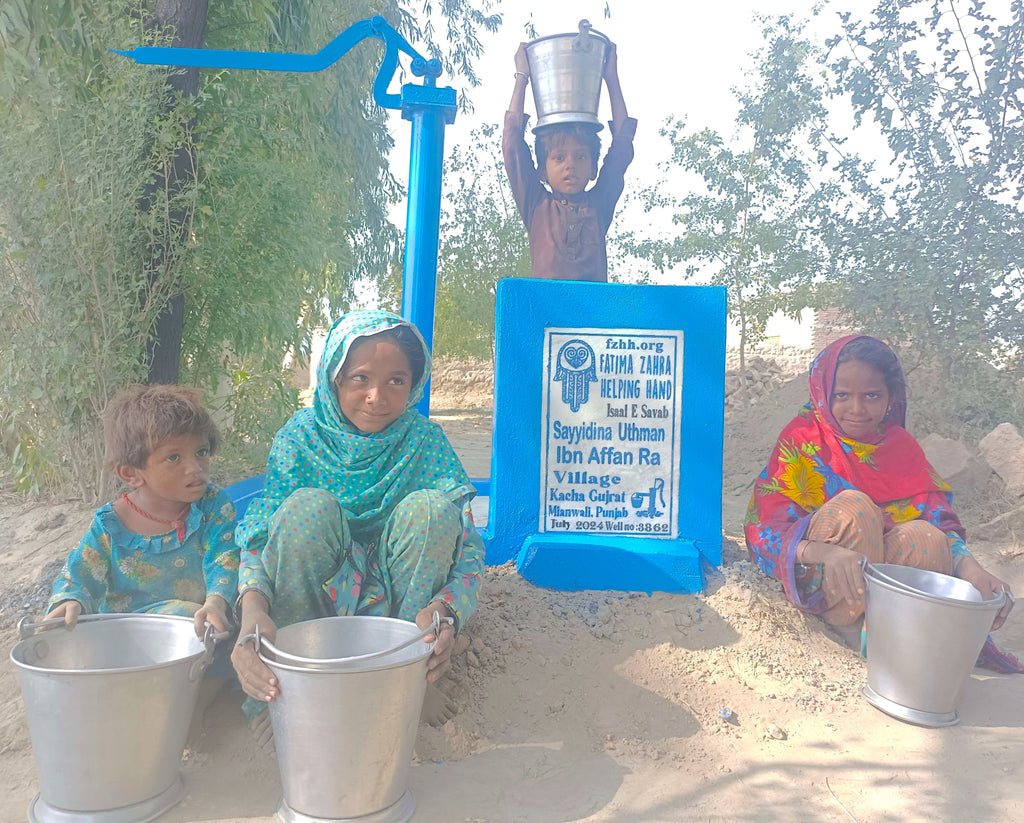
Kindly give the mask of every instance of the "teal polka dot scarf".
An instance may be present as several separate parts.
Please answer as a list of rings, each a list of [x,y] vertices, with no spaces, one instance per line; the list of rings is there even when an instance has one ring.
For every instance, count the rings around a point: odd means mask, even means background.
[[[333,324],[317,367],[317,380],[313,408],[300,410],[277,433],[269,456],[263,495],[252,502],[236,531],[236,542],[244,549],[260,549],[266,542],[269,518],[292,492],[300,488],[321,488],[336,496],[347,513],[354,538],[366,542],[377,538],[394,507],[411,492],[427,488],[449,492],[453,502],[475,494],[461,463],[439,425],[426,419],[415,409],[430,375],[431,355],[424,342],[425,362],[424,373],[412,388],[405,412],[381,432],[365,433],[353,426],[341,412],[332,378],[357,342],[364,338],[402,325],[409,326],[423,342],[417,329],[397,315],[375,310],[349,312]]]

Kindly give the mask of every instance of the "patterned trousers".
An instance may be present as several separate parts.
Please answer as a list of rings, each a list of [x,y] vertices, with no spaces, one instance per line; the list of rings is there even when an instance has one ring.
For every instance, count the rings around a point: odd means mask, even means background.
[[[395,617],[412,621],[446,583],[452,566],[457,543],[463,531],[459,508],[440,491],[429,489],[412,492],[397,505],[387,519],[377,544],[364,545],[352,538],[347,517],[336,497],[320,489],[305,488],[293,492],[270,518],[268,541],[260,557],[273,585],[274,593],[271,615],[279,627],[318,617],[359,614]]]
[[[899,523],[884,532],[884,514],[865,493],[853,490],[844,490],[828,501],[812,515],[805,539],[835,544],[863,554],[872,563],[885,563],[912,567],[948,574],[952,574],[952,557],[947,536],[935,526],[922,520]],[[821,616],[829,624],[839,626],[853,624],[861,618],[865,609],[865,600],[849,601],[825,590],[827,609]],[[820,563],[815,571],[820,585]]]
[[[441,492],[430,489],[415,491],[402,500],[387,518],[378,543],[365,545],[352,539],[348,518],[336,497],[321,489],[303,488],[291,493],[270,519],[268,539],[260,558],[275,590],[270,614],[278,628],[307,620],[332,616],[363,615],[386,616],[412,621],[447,581],[463,529],[459,508]],[[250,723],[266,709],[266,703],[248,696],[241,706]]]

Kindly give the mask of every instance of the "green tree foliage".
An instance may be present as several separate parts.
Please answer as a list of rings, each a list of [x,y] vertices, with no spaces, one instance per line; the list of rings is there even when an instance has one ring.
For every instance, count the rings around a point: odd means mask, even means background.
[[[955,436],[982,434],[1009,417],[1022,424],[1020,391],[1013,388],[1024,371],[1024,216],[1020,207],[1024,189],[1024,5],[1017,0],[998,7],[1005,18],[997,21],[982,2],[885,1],[865,20],[841,14],[842,32],[829,43],[834,94],[848,99],[861,130],[881,136],[891,153],[889,164],[870,164],[851,156],[841,157],[833,166],[850,196],[846,209],[837,216],[834,248],[842,278],[841,306],[867,328],[903,347],[905,365],[920,375],[910,383],[946,386],[940,406],[915,404],[916,415],[931,428]]]
[[[435,318],[435,353],[489,359],[493,354],[496,282],[503,277],[530,276],[530,263],[527,237],[507,180],[500,151],[499,126],[487,125],[473,132],[471,146],[453,149],[445,164],[444,177],[445,196],[442,211]]]
[[[141,375],[147,332],[167,297],[167,278],[158,278],[152,288],[141,250],[166,239],[169,227],[164,215],[175,206],[157,191],[147,212],[138,210],[137,197],[169,161],[169,147],[181,140],[182,120],[166,109],[164,77],[156,71],[137,71],[94,46],[106,38],[141,40],[147,38],[138,20],[121,13],[100,31],[92,25],[60,27],[21,50],[8,27],[0,89],[0,177],[4,182],[0,197],[0,319],[3,341],[0,345],[0,373],[5,442],[20,488],[32,487],[40,476],[59,476],[63,467],[79,492],[90,499],[102,487],[102,451],[96,435],[96,419],[108,397],[120,384]],[[15,446],[6,435],[19,432]]]
[[[125,382],[146,376],[146,350],[154,320],[177,291],[186,295],[181,379],[206,387],[224,403],[226,418],[247,427],[246,439],[263,444],[296,403],[281,368],[285,355],[307,352],[314,328],[348,306],[357,277],[384,278],[399,255],[399,234],[386,218],[387,206],[402,194],[386,166],[389,115],[372,103],[371,86],[384,46],[377,40],[364,41],[328,71],[310,75],[204,70],[196,98],[168,97],[165,69],[140,67],[106,50],[161,43],[171,34],[148,27],[154,1],[58,0],[48,3],[11,3],[0,8],[0,240],[0,301],[3,446],[22,487],[32,485],[25,472],[43,476],[40,466],[63,468],[86,499],[103,496],[97,416],[114,390]],[[381,13],[421,49],[418,15],[429,24],[434,11],[392,0],[245,0],[210,4],[206,47],[313,52],[358,19]],[[470,83],[478,42],[464,33],[498,26],[489,0],[457,0],[438,10],[438,17],[464,34],[441,55]],[[182,145],[196,161],[192,184],[146,196]],[[167,219],[174,211],[187,217],[177,224]],[[162,244],[170,254],[147,253]]]
[[[849,155],[840,159],[835,168],[852,198],[839,218],[836,247],[845,285],[843,306],[895,343],[911,343],[918,358],[939,360],[944,378],[949,380],[958,364],[971,366],[1015,345],[1018,356],[1024,333],[1024,216],[1020,208],[1024,187],[1024,4],[1016,0],[1009,4],[1009,20],[996,21],[981,2],[900,2],[885,0],[866,21],[842,14],[842,33],[829,43],[835,93],[849,99],[858,124],[881,135],[892,154],[889,166],[873,166]]]
[[[783,18],[766,30],[767,46],[758,54],[752,89],[740,94],[736,134],[729,142],[713,130],[688,131],[683,120],[672,117],[662,129],[672,148],[671,160],[663,165],[666,177],[685,170],[703,183],[680,197],[666,194],[664,181],[644,193],[648,209],[660,214],[667,210],[680,233],[666,239],[631,240],[630,251],[665,270],[686,262],[685,275],[727,287],[729,315],[739,326],[741,369],[746,348],[762,339],[769,317],[780,311],[795,316],[814,300],[810,285],[828,271],[829,256],[821,240],[821,227],[834,191],[815,180],[816,154],[825,113],[821,90],[812,80],[814,52],[800,31]]]
[[[281,379],[280,366],[285,354],[307,357],[313,331],[333,314],[348,308],[355,279],[385,270],[398,252],[398,233],[387,220],[386,209],[400,194],[383,157],[392,142],[387,130],[388,114],[370,102],[370,88],[383,49],[378,41],[364,41],[330,69],[313,75],[225,71],[205,73],[196,106],[198,126],[196,235],[199,239],[187,278],[193,289],[185,324],[184,373],[192,382],[203,382],[227,369],[237,387],[254,376],[272,374]],[[374,2],[323,5],[294,2],[211,7],[208,48],[313,51],[354,21],[382,11]],[[263,396],[268,403],[265,433],[272,433],[288,410],[271,401],[280,395],[281,383],[262,381],[268,392],[234,391],[230,396],[248,404]],[[251,420],[256,409],[232,409]]]
[[[766,28],[767,46],[759,55],[753,91],[740,95],[737,136],[729,143],[711,131],[688,132],[677,118],[665,127],[674,151],[663,181],[647,194],[649,208],[670,208],[678,234],[666,240],[633,241],[632,250],[665,268],[685,261],[688,275],[700,274],[728,287],[731,315],[741,328],[742,345],[757,340],[774,311],[793,313],[805,306],[838,305],[861,328],[902,347],[904,364],[934,399],[934,385],[944,385],[944,406],[913,404],[930,429],[957,435],[981,433],[1003,419],[1021,419],[1019,379],[1024,367],[1024,214],[1024,3],[1016,0],[998,6],[1000,19],[984,3],[953,0],[883,0],[868,17],[839,14],[839,33],[818,53],[784,18]],[[678,197],[667,195],[669,174],[676,168],[696,174],[707,190]]]

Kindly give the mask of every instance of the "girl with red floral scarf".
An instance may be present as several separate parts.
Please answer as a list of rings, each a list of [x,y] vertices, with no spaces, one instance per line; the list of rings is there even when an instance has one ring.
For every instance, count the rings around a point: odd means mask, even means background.
[[[971,583],[988,599],[1010,586],[983,568],[965,546],[966,533],[952,507],[951,489],[935,472],[917,441],[905,429],[906,395],[903,373],[896,355],[882,342],[867,336],[849,336],[830,344],[812,363],[809,382],[811,399],[781,433],[765,470],[757,478],[744,526],[749,553],[763,571],[782,581],[788,599],[799,608],[822,617],[830,625],[840,627],[860,622],[865,608],[862,562],[899,564],[954,575]],[[1009,598],[992,625],[994,630],[1003,623],[1013,605]]]

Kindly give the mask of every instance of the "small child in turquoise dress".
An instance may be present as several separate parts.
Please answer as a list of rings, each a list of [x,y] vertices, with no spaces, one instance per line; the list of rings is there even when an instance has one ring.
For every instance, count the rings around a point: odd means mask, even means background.
[[[230,630],[230,605],[235,602],[240,554],[234,541],[235,508],[225,492],[209,481],[210,460],[220,440],[217,428],[196,390],[173,385],[132,385],[120,392],[109,404],[103,417],[108,466],[129,490],[96,511],[92,525],[70,556],[54,583],[46,618],[63,618],[68,629],[74,626],[81,614],[133,612],[193,616],[197,635],[203,637],[206,622],[219,632]]]

